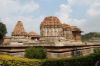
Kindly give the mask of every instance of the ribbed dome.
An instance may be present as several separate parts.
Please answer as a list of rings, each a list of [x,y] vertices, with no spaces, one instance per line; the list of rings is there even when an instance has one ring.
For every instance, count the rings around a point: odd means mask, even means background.
[[[62,24],[62,28],[65,30],[71,30],[71,26],[67,24]]]
[[[41,26],[61,26],[61,22],[60,21],[57,17],[53,16],[49,16],[45,18],[41,24]]]

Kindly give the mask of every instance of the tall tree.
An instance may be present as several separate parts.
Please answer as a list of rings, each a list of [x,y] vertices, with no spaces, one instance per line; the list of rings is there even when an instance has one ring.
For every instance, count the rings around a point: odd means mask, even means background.
[[[0,23],[0,45],[3,41],[3,38],[6,34],[7,32],[6,25],[1,22]]]

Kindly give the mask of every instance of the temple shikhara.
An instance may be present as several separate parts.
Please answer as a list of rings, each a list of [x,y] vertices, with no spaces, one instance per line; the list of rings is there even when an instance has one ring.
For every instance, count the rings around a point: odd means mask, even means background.
[[[23,44],[27,42],[33,42],[34,40],[34,42],[39,40],[40,36],[35,32],[31,32],[27,33],[24,28],[23,23],[20,21],[18,21],[15,27],[13,32],[12,33],[11,43],[12,45],[16,44],[14,45],[19,44]]]
[[[2,48],[2,49],[0,49],[1,54],[2,53],[9,54],[17,56],[24,56],[24,52],[26,48],[31,47],[43,47],[47,49],[47,57],[50,58],[60,58],[71,57],[76,56],[87,55],[93,53],[93,52],[92,48],[93,49],[92,45],[88,45],[88,46],[84,43],[81,41],[81,32],[82,32],[79,27],[71,25],[64,23],[63,23],[59,20],[60,19],[54,16],[47,16],[49,17],[45,17],[43,21],[41,22],[40,27],[40,35],[38,34],[34,31],[28,33],[25,29],[22,21],[18,21],[10,37],[5,37],[4,42]],[[6,50],[1,50],[4,49]]]

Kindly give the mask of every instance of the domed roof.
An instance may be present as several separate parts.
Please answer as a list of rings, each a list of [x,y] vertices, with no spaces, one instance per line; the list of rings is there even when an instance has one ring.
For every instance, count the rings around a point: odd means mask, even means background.
[[[61,22],[60,21],[57,17],[53,16],[49,16],[45,18],[41,24],[41,26],[61,26]]]
[[[62,28],[65,30],[71,30],[71,26],[67,24],[62,24]]]
[[[72,31],[76,31],[81,32],[81,30],[76,26],[70,26],[72,27]]]
[[[34,36],[39,35],[35,32],[29,32],[29,36]]]

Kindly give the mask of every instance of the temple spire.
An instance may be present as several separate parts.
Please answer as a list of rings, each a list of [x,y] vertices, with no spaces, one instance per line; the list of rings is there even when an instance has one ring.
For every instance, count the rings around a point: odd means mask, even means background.
[[[25,33],[25,31],[22,21],[18,21],[15,27],[13,33],[12,31],[12,35],[23,35],[21,34]]]

